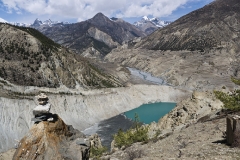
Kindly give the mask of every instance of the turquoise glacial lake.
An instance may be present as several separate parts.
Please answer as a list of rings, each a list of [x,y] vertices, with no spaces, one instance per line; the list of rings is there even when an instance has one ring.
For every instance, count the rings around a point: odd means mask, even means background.
[[[173,109],[176,105],[176,103],[162,102],[159,103],[147,104],[142,105],[139,107],[132,110],[116,116],[100,122],[89,128],[83,131],[84,134],[89,135],[96,133],[101,137],[102,143],[103,145],[108,147],[110,150],[111,143],[113,139],[113,135],[118,132],[119,129],[123,129],[121,130],[125,131],[127,130],[134,125],[135,112],[136,113],[137,113],[142,123],[148,124],[154,121],[157,122],[162,117]]]
[[[140,120],[140,122],[147,124],[149,124],[154,121],[157,122],[158,122],[158,120],[166,114],[170,112],[176,105],[176,103],[164,102],[158,102],[160,103],[144,104],[139,107],[124,113],[125,116],[130,119],[133,120],[135,119],[135,114],[137,114]]]

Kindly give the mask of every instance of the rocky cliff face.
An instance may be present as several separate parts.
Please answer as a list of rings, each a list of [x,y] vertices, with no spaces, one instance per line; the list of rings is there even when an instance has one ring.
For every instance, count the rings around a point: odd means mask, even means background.
[[[89,158],[89,146],[79,145],[76,143],[78,138],[82,138],[85,136],[78,131],[71,128],[64,123],[62,119],[57,115],[53,115],[54,119],[55,120],[51,122],[45,121],[33,125],[27,135],[22,138],[18,145],[19,145],[13,157],[13,160],[28,159],[34,159],[38,160],[43,159],[48,160],[61,159],[84,160]]]
[[[5,151],[14,146],[16,142],[15,139],[18,140],[22,138],[32,126],[31,119],[33,117],[31,113],[33,108],[37,105],[32,96],[44,91],[48,95],[50,104],[52,105],[51,112],[56,113],[63,119],[66,124],[71,124],[75,128],[79,130],[83,130],[97,122],[114,116],[137,107],[145,103],[160,101],[177,102],[189,94],[189,92],[176,89],[168,86],[146,85],[137,85],[125,88],[118,88],[95,90],[86,91],[66,90],[31,87],[20,87],[10,90],[15,90],[15,92],[11,92],[8,90],[1,89],[0,106],[0,137],[1,141],[0,146],[0,152]]]
[[[205,117],[205,119],[212,118],[217,115],[214,115],[222,109],[223,103],[215,97],[214,93],[209,91],[205,92],[202,92],[194,91],[191,97],[188,98],[184,100],[177,104],[177,105],[171,112],[160,119],[158,123],[158,128],[161,130],[171,130],[180,129],[187,126],[188,125],[195,123],[201,119]]]

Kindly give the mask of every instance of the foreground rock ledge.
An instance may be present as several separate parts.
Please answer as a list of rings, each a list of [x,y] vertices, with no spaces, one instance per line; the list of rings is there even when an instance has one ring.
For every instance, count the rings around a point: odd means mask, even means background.
[[[89,158],[89,146],[85,145],[78,145],[77,142],[79,138],[83,138],[85,136],[80,132],[72,128],[71,126],[67,126],[59,116],[55,114],[53,122],[43,121],[37,124],[34,124],[33,126],[23,139],[20,140],[19,146],[16,151],[13,157],[13,160],[29,159],[42,160],[58,160],[63,159],[80,160]]]

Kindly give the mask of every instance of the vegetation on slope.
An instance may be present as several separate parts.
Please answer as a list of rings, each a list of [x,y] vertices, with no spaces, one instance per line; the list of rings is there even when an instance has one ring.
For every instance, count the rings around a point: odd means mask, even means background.
[[[90,157],[94,158],[95,159],[100,159],[100,157],[104,154],[102,153],[106,153],[108,149],[105,147],[97,148],[91,147],[90,150]]]
[[[140,122],[139,123],[139,119],[138,115],[135,114],[134,126],[135,127],[131,128],[125,132],[124,132],[120,129],[117,134],[114,135],[114,139],[116,147],[120,148],[123,147],[127,147],[134,143],[139,142],[146,142],[148,139],[148,127],[142,126]]]
[[[227,109],[237,111],[235,110],[240,110],[240,90],[238,89],[235,90],[231,93],[226,93],[219,91],[214,91],[215,94],[218,99],[222,101],[224,105],[223,107]],[[233,77],[231,77],[232,82],[233,82],[238,85],[240,85],[240,80],[236,79]]]
[[[13,26],[8,24],[0,23],[0,77],[14,84],[31,86],[48,87],[59,87],[60,85],[64,85],[70,88],[74,88],[78,86],[85,88],[96,88],[113,87],[122,86],[120,82],[112,77],[102,73],[101,71],[95,69],[93,66],[89,65],[88,61],[82,57],[57,44],[36,30],[31,28]]]
[[[58,48],[62,46],[58,44],[53,41],[47,37],[37,30],[33,28],[25,27],[17,26],[13,26],[23,31],[28,33],[39,40],[42,44],[48,48],[52,49],[56,49]]]

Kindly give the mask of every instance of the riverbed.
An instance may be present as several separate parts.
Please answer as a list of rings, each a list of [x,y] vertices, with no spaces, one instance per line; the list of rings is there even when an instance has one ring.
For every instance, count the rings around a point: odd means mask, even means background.
[[[136,69],[137,68],[125,67],[130,71],[131,75],[135,76],[143,80],[150,82],[154,84],[161,85],[168,85],[166,81],[164,81],[164,79],[158,77],[154,77],[151,73],[146,72]]]

